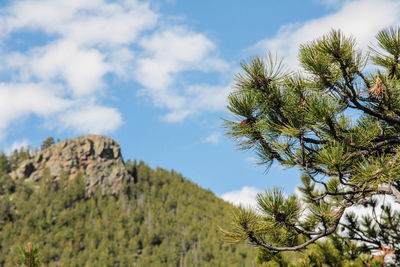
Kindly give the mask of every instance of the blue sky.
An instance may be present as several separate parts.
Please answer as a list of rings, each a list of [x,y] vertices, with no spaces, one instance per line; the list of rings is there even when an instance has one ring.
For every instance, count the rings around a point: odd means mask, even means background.
[[[263,55],[269,50],[283,57],[289,68],[297,69],[297,49],[300,44],[318,37],[333,28],[339,28],[357,38],[359,47],[364,48],[372,44],[377,31],[386,27],[400,25],[400,0],[358,0],[263,1],[259,0],[239,1],[226,0],[212,1],[155,0],[151,1],[117,0],[21,0],[17,1],[0,1],[0,116],[0,145],[5,152],[22,145],[38,146],[49,136],[61,139],[92,133],[109,135],[120,143],[125,160],[134,158],[145,161],[153,167],[173,168],[201,186],[210,189],[227,200],[247,202],[261,189],[279,185],[291,194],[299,182],[297,170],[283,170],[276,165],[266,174],[264,167],[255,167],[255,154],[237,150],[234,143],[224,136],[221,118],[231,118],[226,111],[226,97],[230,91],[234,75],[240,71],[240,61],[255,55]]]

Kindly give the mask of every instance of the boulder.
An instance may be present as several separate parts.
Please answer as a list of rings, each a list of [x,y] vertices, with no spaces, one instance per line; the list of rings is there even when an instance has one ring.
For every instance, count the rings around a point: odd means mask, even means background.
[[[81,171],[85,180],[86,188],[86,193],[89,197],[99,186],[101,192],[104,194],[108,193],[117,194],[121,191],[123,182],[128,182],[133,179],[126,169],[121,155],[119,143],[108,137],[97,135],[87,135],[72,139],[68,139],[50,147],[42,151],[32,159],[25,161],[14,173],[15,178],[29,179],[35,181],[39,181],[43,176],[45,170],[50,175],[50,179],[56,181],[60,179],[62,175],[66,175],[70,181]]]

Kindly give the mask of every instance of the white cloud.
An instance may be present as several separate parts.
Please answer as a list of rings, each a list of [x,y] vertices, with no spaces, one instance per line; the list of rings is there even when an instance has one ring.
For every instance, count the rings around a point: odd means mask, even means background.
[[[1,51],[4,62],[0,71],[9,76],[11,81],[4,81],[0,86],[1,105],[0,126],[0,138],[4,137],[7,128],[11,122],[29,114],[33,114],[46,118],[47,124],[64,129],[69,129],[83,133],[103,133],[113,131],[123,123],[119,110],[102,105],[102,91],[108,88],[104,77],[108,74],[114,74],[125,79],[132,75],[134,52],[128,47],[138,41],[138,37],[143,31],[155,27],[159,16],[150,9],[148,4],[133,0],[112,2],[104,0],[61,0],[57,1],[49,0],[34,1],[30,0],[15,1],[0,10],[0,42],[18,42],[12,39],[15,33],[43,33],[47,38],[46,42],[39,45],[33,42],[21,50]],[[82,102],[88,107],[82,109]],[[59,117],[63,123],[58,123]],[[75,118],[67,116],[80,116]]]
[[[186,87],[184,91],[179,96],[167,95],[162,100],[166,101],[167,105],[170,107],[170,111],[164,116],[164,119],[169,122],[175,122],[180,121],[191,115],[200,113],[201,112],[214,112],[224,110],[227,104],[227,98],[231,90],[231,86],[212,86],[206,84],[202,85],[193,85]],[[176,105],[171,105],[173,102]],[[170,100],[171,102],[167,102]]]
[[[193,32],[180,27],[175,27],[161,32],[157,32],[151,36],[143,39],[140,43],[145,52],[143,57],[138,60],[138,68],[135,74],[138,81],[143,85],[151,90],[165,90],[173,84],[174,80],[174,74],[183,71],[198,69],[203,61],[215,47],[211,41],[207,39],[204,35]]]
[[[154,26],[157,21],[158,15],[149,8],[148,4],[139,3],[138,1],[120,1],[112,3],[102,0],[88,0],[84,1],[76,0],[44,0],[40,1],[32,0],[26,0],[17,2],[4,10],[10,15],[5,17],[5,32],[12,32],[21,29],[42,30],[50,34],[54,34],[80,45],[87,45],[91,46],[95,44],[109,46],[125,44],[129,44],[135,40],[139,33]]]
[[[360,0],[356,1],[346,1],[336,13],[330,14],[319,18],[304,22],[282,26],[279,31],[274,37],[266,39],[260,41],[247,51],[260,54],[265,54],[267,50],[277,52],[279,56],[285,57],[285,61],[289,66],[294,68],[298,65],[297,58],[299,45],[320,37],[328,32],[333,28],[342,30],[345,34],[354,36],[358,43],[359,47],[364,48],[368,46],[373,40],[378,31],[389,26],[397,26],[400,22],[400,2],[393,0]]]
[[[62,128],[70,128],[75,129],[76,132],[81,133],[93,133],[91,134],[107,133],[119,127],[122,123],[122,119],[120,114],[117,109],[103,106],[88,106],[81,109],[74,109],[59,116],[60,124],[59,126]]]
[[[160,22],[160,15],[150,9],[150,4],[140,1],[132,0],[108,1],[104,0],[23,0],[12,2],[0,9],[0,44],[6,42],[22,42],[14,39],[16,33],[40,34],[44,36],[40,43],[25,41],[24,48],[0,52],[4,63],[0,68],[0,74],[6,74],[10,81],[4,81],[0,92],[7,100],[4,113],[0,115],[0,139],[4,135],[11,121],[16,121],[23,116],[34,114],[45,118],[47,126],[67,129],[83,133],[88,132],[104,133],[114,130],[122,124],[120,111],[102,104],[108,89],[107,75],[114,75],[124,80],[136,80],[142,87],[141,94],[150,98],[154,105],[167,110],[163,120],[170,122],[180,121],[191,115],[206,111],[216,111],[224,108],[229,85],[215,86],[193,84],[181,81],[182,73],[193,71],[200,74],[213,72],[221,75],[230,71],[229,64],[218,57],[216,45],[203,34],[178,25],[167,25]],[[11,94],[7,88],[16,87],[21,88]],[[33,85],[37,91],[37,96],[32,96]],[[83,102],[87,108],[80,108]],[[21,103],[26,103],[22,108]]]
[[[6,155],[11,155],[13,151],[18,150],[20,150],[22,148],[28,148],[29,146],[30,145],[28,140],[27,139],[23,139],[21,140],[17,140],[12,143],[11,146],[7,147],[4,152],[5,152]]]
[[[221,198],[233,204],[238,206],[241,205],[245,207],[250,207],[254,208],[257,206],[256,195],[261,192],[261,190],[257,188],[248,186],[244,186],[242,189],[225,193],[221,195]]]
[[[202,34],[190,31],[183,27],[173,27],[161,32],[157,32],[150,37],[141,40],[140,44],[149,56],[149,60],[163,63],[156,70],[164,70],[165,73],[176,72],[182,70],[200,67],[202,62],[216,46],[212,43],[208,38]]]
[[[371,197],[377,201],[376,210],[377,217],[380,218],[382,212],[381,205],[387,205],[391,206],[392,210],[400,211],[400,205],[399,200],[396,200],[394,196],[388,195],[375,195]],[[373,211],[370,206],[366,207],[362,205],[354,205],[346,209],[345,213],[354,213],[360,220],[362,216],[370,215],[371,216]],[[304,211],[302,214],[302,219],[306,219],[310,212],[307,208],[308,204],[303,201],[304,195],[297,186],[294,191],[294,195],[299,199],[303,207]],[[344,215],[340,221],[344,223]]]
[[[377,206],[376,211],[379,219],[382,212],[381,206],[383,205],[383,204],[391,206],[393,210],[396,210],[400,211],[400,203],[396,202],[394,197],[393,196],[385,195],[375,195],[373,198],[378,201],[377,202]],[[361,216],[368,215],[372,215],[372,211],[371,207],[366,207],[359,205],[355,206],[353,206],[346,210],[346,212],[352,212],[356,214],[360,219]]]
[[[15,69],[19,72],[21,79],[25,80],[38,79],[47,82],[55,82],[61,79],[65,81],[67,89],[72,92],[73,96],[78,97],[86,96],[92,94],[97,90],[104,86],[102,79],[107,72],[111,70],[105,61],[105,56],[99,51],[95,49],[86,49],[80,48],[73,42],[61,40],[42,47],[32,49],[28,54],[18,53],[13,53],[5,57],[9,67]]]
[[[62,111],[62,110],[71,106],[72,102],[57,95],[57,85],[50,86],[44,83],[0,83],[0,139],[4,137],[8,125],[19,118],[33,113],[36,115],[45,117],[49,114]]]
[[[123,47],[121,49],[115,50],[110,51],[109,55],[108,56],[108,67],[112,69],[118,76],[122,78],[127,79],[131,76],[134,71],[134,67],[132,63],[133,61],[134,63],[135,56],[133,51],[127,48]]]
[[[225,107],[227,103],[227,98],[231,90],[230,85],[224,86],[210,86],[205,84],[203,85],[199,85],[189,86],[187,89],[187,95],[191,100],[188,105],[198,110],[218,111]]]
[[[204,141],[205,143],[218,144],[220,142],[221,134],[217,132],[213,132],[215,133],[212,133],[206,137]]]
[[[176,85],[180,78],[179,74],[189,71],[206,72],[216,71],[224,74],[230,70],[230,65],[215,55],[215,46],[205,35],[194,32],[182,27],[174,27],[163,31],[154,33],[152,36],[143,39],[140,43],[144,51],[143,55],[138,59],[138,67],[135,73],[136,78],[144,87],[142,93],[150,97],[153,103],[157,106],[169,109],[168,114],[163,118],[167,121],[172,122],[180,121],[190,115],[207,110],[211,111],[220,110],[225,106],[227,93],[229,89],[228,85],[224,86],[196,85],[183,86]]]
[[[43,34],[48,37],[47,42],[27,44],[25,48],[0,52],[3,63],[0,67],[0,74],[11,78],[0,85],[0,101],[5,102],[0,111],[0,138],[4,136],[10,123],[31,114],[45,118],[48,123],[62,129],[69,129],[81,132],[109,132],[120,126],[122,122],[121,114],[118,110],[103,104],[108,88],[106,75],[114,75],[125,80],[136,80],[141,86],[141,95],[149,98],[154,105],[165,110],[164,121],[176,122],[199,113],[225,110],[226,98],[230,91],[230,83],[223,81],[226,76],[232,77],[232,69],[229,63],[220,58],[216,44],[205,35],[181,25],[163,24],[161,15],[153,11],[148,3],[134,0],[109,1],[105,0],[22,0],[14,1],[0,9],[0,43],[14,41],[15,33]],[[260,41],[250,49],[259,53],[265,53],[267,48],[285,57],[292,67],[296,65],[298,45],[322,35],[332,28],[340,28],[346,33],[352,33],[358,40],[361,47],[365,47],[380,29],[400,22],[400,2],[392,0],[359,0],[355,1],[329,0],[321,0],[327,4],[333,4],[339,7],[334,13],[309,21],[283,26],[274,37]],[[213,85],[209,83],[193,83],[183,80],[188,72],[198,75],[212,74],[214,78]],[[94,110],[100,111],[104,118],[103,126],[98,124],[100,118]],[[66,119],[66,114],[83,116],[75,119]],[[86,108],[81,108],[81,103],[85,103]],[[62,124],[56,122],[61,117]]]
[[[226,201],[231,203],[237,206],[249,207],[256,211],[260,211],[257,208],[257,202],[256,197],[258,193],[263,193],[263,191],[257,188],[248,186],[244,186],[242,189],[229,192],[222,194],[220,197]],[[377,200],[376,213],[378,219],[381,217],[382,211],[381,207],[383,204],[391,206],[392,210],[400,211],[400,202],[396,201],[394,197],[389,195],[375,195],[373,198]],[[353,212],[360,220],[362,216],[372,215],[372,211],[371,207],[365,207],[361,205],[355,205],[345,210],[347,214],[348,213]],[[302,200],[304,196],[302,192],[296,187],[294,194],[300,201],[303,208],[303,212],[301,215],[301,220],[305,220],[310,213],[310,212],[307,208],[307,204]],[[344,222],[344,217],[342,217],[341,222]]]

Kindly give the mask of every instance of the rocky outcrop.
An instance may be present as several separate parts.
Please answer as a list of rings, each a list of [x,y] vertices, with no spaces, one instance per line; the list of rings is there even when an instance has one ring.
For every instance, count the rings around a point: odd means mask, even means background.
[[[132,178],[127,171],[122,159],[119,144],[111,138],[97,135],[89,135],[63,141],[42,151],[32,159],[25,162],[18,168],[14,174],[15,177],[37,181],[41,179],[45,170],[52,180],[58,180],[63,175],[67,175],[69,180],[73,179],[80,171],[83,175],[86,183],[86,194],[91,195],[98,186],[103,194],[109,193],[118,194],[124,181],[129,182]]]

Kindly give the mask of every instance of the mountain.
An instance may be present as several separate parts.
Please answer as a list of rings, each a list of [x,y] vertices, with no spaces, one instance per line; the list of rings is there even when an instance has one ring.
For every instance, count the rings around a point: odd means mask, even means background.
[[[215,196],[211,191],[203,189],[173,170],[169,171],[160,168],[152,169],[142,161],[123,161],[118,143],[108,137],[91,135],[63,141],[34,155],[26,148],[8,155],[0,154],[0,266],[13,266],[17,264],[20,248],[30,242],[38,248],[40,259],[44,266],[254,266],[255,248],[244,245],[227,246],[221,243],[218,226],[228,226],[233,206]]]
[[[108,193],[117,194],[121,191],[123,182],[130,182],[132,176],[128,174],[122,158],[119,144],[112,139],[104,136],[94,135],[88,135],[80,137],[66,140],[46,149],[31,159],[25,160],[12,175],[15,179],[16,177],[36,181],[40,180],[44,173],[48,172],[52,181],[57,181],[64,175],[68,181],[72,181],[80,172],[83,176],[86,187],[86,196],[93,194],[95,188],[100,190],[103,194]]]

